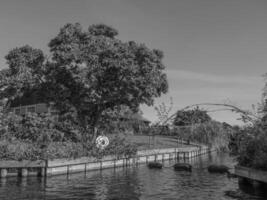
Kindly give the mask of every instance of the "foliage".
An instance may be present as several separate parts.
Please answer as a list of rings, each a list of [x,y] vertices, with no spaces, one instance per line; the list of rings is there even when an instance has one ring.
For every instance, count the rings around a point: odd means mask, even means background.
[[[51,84],[52,98],[58,108],[63,112],[73,108],[76,110],[78,118],[83,126],[88,126],[92,129],[98,126],[100,120],[103,112],[109,109],[113,110],[117,106],[124,105],[129,106],[132,110],[136,110],[141,103],[152,105],[155,97],[159,97],[162,93],[166,93],[168,86],[165,73],[162,72],[165,68],[162,62],[163,55],[161,51],[157,50],[151,50],[143,44],[138,44],[135,42],[124,42],[114,37],[118,34],[114,29],[105,25],[94,25],[89,27],[89,31],[83,31],[81,25],[77,23],[75,24],[68,24],[61,28],[59,33],[49,44],[53,59],[53,64],[49,65],[47,79]]]
[[[94,157],[101,158],[105,156],[113,155],[119,158],[125,157],[128,158],[135,155],[137,152],[137,146],[133,144],[128,143],[125,139],[126,138],[122,138],[117,135],[115,137],[110,140],[110,144],[103,150],[101,150],[93,146],[92,154]]]
[[[53,142],[49,144],[46,148],[42,148],[36,143],[27,142],[15,139],[13,140],[1,140],[0,143],[0,160],[42,160],[46,159],[67,158],[76,158],[89,155],[89,152],[86,151],[81,143],[65,142]]]
[[[49,46],[52,58],[48,60],[41,50],[33,48],[28,45],[12,49],[6,57],[8,68],[0,71],[0,99],[7,99],[6,107],[20,104],[24,101],[34,103],[54,103],[60,115],[60,121],[55,121],[52,116],[33,114],[27,114],[23,116],[19,116],[8,114],[3,119],[1,116],[0,137],[5,144],[1,146],[2,152],[22,148],[20,152],[7,155],[9,158],[20,159],[28,158],[35,159],[47,156],[52,158],[57,157],[80,156],[79,151],[83,154],[89,155],[92,144],[96,136],[98,127],[101,131],[109,130],[115,117],[114,132],[123,128],[118,126],[121,114],[126,112],[135,113],[141,104],[153,105],[154,99],[167,92],[168,86],[166,75],[164,71],[165,67],[162,61],[164,55],[160,50],[150,49],[145,44],[139,44],[133,41],[125,42],[117,38],[118,31],[111,27],[101,24],[90,26],[87,31],[82,30],[81,24],[67,24],[61,28],[59,34],[49,42]],[[129,155],[135,152],[136,148],[120,139],[112,141],[109,147],[105,150],[105,154],[115,153],[119,155]],[[86,137],[93,132],[93,138]],[[91,144],[86,148],[89,140]]]
[[[0,160],[38,160],[42,158],[42,153],[41,149],[29,142],[21,142],[17,140],[8,141],[6,140],[0,140]]]
[[[80,140],[79,132],[78,128],[75,128],[75,125],[70,122],[65,120],[59,121],[54,120],[53,116],[46,114],[28,113],[23,116],[19,116],[11,113],[5,114],[5,118],[2,122],[3,131],[1,131],[0,138],[5,139],[10,139],[15,138],[27,142],[34,142],[39,143],[43,145],[47,145],[52,142],[76,141]]]
[[[156,127],[158,125],[164,125],[169,122],[168,120],[170,116],[169,117],[171,110],[172,112],[173,104],[173,100],[174,99],[170,98],[170,104],[168,105],[163,102],[157,106],[154,107],[155,110],[157,114],[158,120],[157,125],[156,123]]]
[[[211,117],[206,113],[208,112],[204,110],[200,110],[197,106],[195,109],[191,110],[181,110],[177,111],[173,124],[176,126],[187,126],[189,125],[203,123],[211,121]]]
[[[121,106],[117,106],[112,109],[108,109],[102,113],[99,128],[100,131],[105,133],[112,134],[131,132],[133,131],[134,127],[134,121],[130,119],[128,119],[128,117],[133,115],[134,113],[133,109],[132,111],[128,106],[119,105]]]
[[[150,135],[171,135],[172,133],[172,131],[168,125],[153,125],[146,131],[148,131]]]
[[[45,147],[42,157],[43,155],[43,159],[49,159],[68,158],[77,158],[85,156],[89,156],[91,152],[90,152],[86,150],[88,149],[84,148],[84,144],[80,143],[81,142],[77,143],[68,141],[69,142],[53,142],[48,145],[46,149]]]
[[[105,156],[116,156],[117,158],[126,157],[130,157],[136,154],[137,150],[136,146],[132,144],[126,143],[124,139],[120,138],[115,138],[111,140],[110,144],[106,149],[102,150],[96,148],[95,145],[88,144],[86,149],[83,143],[78,142],[78,143],[67,141],[69,142],[53,142],[49,143],[47,147],[42,148],[38,143],[35,143],[18,140],[13,138],[13,140],[0,140],[0,160],[35,160],[50,159],[69,158],[67,159],[73,158],[77,158],[85,156],[90,156],[95,157],[99,159]]]
[[[113,38],[118,35],[118,31],[115,29],[111,27],[107,26],[104,24],[93,24],[95,25],[91,25],[88,29],[88,31],[91,35],[98,36],[103,36],[111,38]]]
[[[205,123],[189,126],[183,127],[176,126],[174,130],[173,129],[173,134],[177,135],[180,139],[187,140],[194,142],[211,146],[219,150],[223,150],[224,151],[228,150],[228,146],[230,138],[233,133],[232,131],[233,131],[231,127],[227,126],[226,126],[222,123],[214,121],[210,121]]]
[[[42,51],[38,49],[35,49],[27,45],[19,48],[15,48],[10,51],[6,56],[7,63],[9,68],[1,71],[0,76],[0,87],[1,91],[0,95],[1,99],[4,98],[8,98],[9,102],[12,102],[13,100],[22,96],[26,93],[32,92],[36,90],[41,90],[40,84],[43,82],[43,75],[42,73],[43,69],[43,65],[45,57]]]
[[[61,28],[59,34],[49,42],[49,46],[51,54],[52,60],[45,60],[45,56],[41,50],[32,48],[28,45],[13,49],[9,52],[6,58],[9,68],[1,71],[0,76],[0,98],[8,98],[9,103],[13,104],[17,102],[21,103],[25,98],[29,99],[34,96],[34,100],[48,103],[52,101],[60,112],[59,114],[72,113],[73,118],[77,118],[80,124],[86,132],[93,132],[96,137],[96,132],[104,113],[108,110],[113,110],[120,106],[127,106],[132,110],[137,111],[140,104],[152,105],[155,98],[167,92],[168,86],[166,76],[164,72],[165,67],[162,62],[163,54],[161,51],[155,49],[151,50],[143,44],[139,44],[133,41],[125,42],[116,38],[118,31],[111,27],[101,24],[89,26],[88,31],[84,31],[79,23],[74,24],[67,24]]]
[[[236,155],[237,157],[238,162],[240,165],[254,168],[263,170],[267,170],[267,138],[266,128],[263,123],[260,123],[256,124],[252,125],[254,126],[249,126],[237,129],[233,138],[231,141],[230,145],[231,145],[232,154]]]
[[[253,123],[248,126],[243,127],[234,129],[234,133],[230,140],[229,147],[233,155],[237,156],[237,160],[239,165],[262,170],[267,170],[267,111],[267,103],[266,99],[267,93],[267,84],[265,84],[263,95],[263,99],[262,103],[258,105],[257,114],[259,112],[258,117],[253,120]]]
[[[55,121],[51,115],[39,115],[35,113],[29,113],[24,116],[20,116],[10,113],[4,115],[2,114],[0,130],[0,160],[32,160],[45,159],[68,158],[75,158],[85,156],[93,156],[99,158],[108,155],[116,155],[117,157],[134,155],[137,150],[135,146],[126,142],[124,139],[116,137],[112,139],[109,146],[104,151],[100,151],[94,144],[83,142],[79,130],[75,128],[75,125],[68,121],[68,116],[66,116],[59,121]]]

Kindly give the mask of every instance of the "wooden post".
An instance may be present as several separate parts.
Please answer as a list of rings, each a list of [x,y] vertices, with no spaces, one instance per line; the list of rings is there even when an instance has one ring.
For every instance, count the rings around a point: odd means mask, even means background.
[[[45,160],[45,167],[44,176],[46,177],[47,176],[48,164],[48,160]]]
[[[2,187],[6,185],[7,179],[5,178],[0,178],[0,182]]]
[[[69,174],[69,165],[67,165],[67,177]]]
[[[19,169],[19,176],[22,177],[27,177],[28,173],[28,169],[26,168],[23,168]]]
[[[7,169],[0,169],[0,177],[3,178],[7,176]]]
[[[45,168],[41,167],[43,168],[38,168],[37,176],[40,177],[46,176],[45,175]]]

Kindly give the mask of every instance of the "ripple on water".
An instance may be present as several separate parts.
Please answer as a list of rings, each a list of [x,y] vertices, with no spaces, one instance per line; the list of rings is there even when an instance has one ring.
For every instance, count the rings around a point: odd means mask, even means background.
[[[41,199],[52,200],[57,199],[61,200],[66,199],[81,199],[104,200],[158,200],[175,200],[179,199],[184,200],[231,200],[235,199],[254,200],[262,200],[267,198],[258,196],[252,193],[244,193],[239,187],[237,179],[228,179],[226,175],[218,174],[210,174],[207,170],[207,166],[212,163],[223,164],[230,166],[235,165],[231,158],[224,154],[214,155],[209,156],[204,156],[191,160],[193,167],[192,173],[186,172],[174,171],[172,167],[174,163],[165,161],[163,170],[156,170],[148,169],[144,164],[137,167],[127,168],[108,169],[101,171],[94,171],[86,173],[75,174],[68,176],[57,176],[48,178],[47,180],[34,178],[20,179],[15,178],[1,179],[0,186],[0,199],[16,200],[37,199]]]

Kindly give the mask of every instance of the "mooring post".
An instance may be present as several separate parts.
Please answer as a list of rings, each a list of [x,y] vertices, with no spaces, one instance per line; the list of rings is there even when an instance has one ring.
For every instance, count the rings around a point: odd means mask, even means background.
[[[0,170],[0,177],[2,178],[6,177],[8,172],[7,169],[3,169],[5,168],[1,169]]]
[[[45,175],[45,168],[43,167],[39,168],[38,168],[37,172],[37,176],[40,177],[46,176]]]
[[[46,158],[45,163],[45,165],[44,170],[45,168],[44,172],[44,176],[47,177],[48,165],[48,160]]]
[[[19,176],[22,177],[27,177],[28,173],[28,169],[26,168],[20,168],[19,171]]]

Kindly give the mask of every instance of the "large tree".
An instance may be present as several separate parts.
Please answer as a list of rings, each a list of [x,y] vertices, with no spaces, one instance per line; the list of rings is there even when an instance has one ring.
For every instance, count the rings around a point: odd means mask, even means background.
[[[87,31],[83,30],[80,24],[67,24],[61,28],[57,36],[50,41],[49,45],[52,56],[52,61],[46,65],[45,79],[50,87],[49,99],[54,101],[61,113],[73,111],[83,127],[87,127],[87,132],[93,133],[94,138],[96,136],[98,127],[104,113],[108,110],[112,110],[117,107],[122,105],[130,107],[133,110],[137,110],[140,104],[152,105],[155,98],[167,92],[168,87],[166,74],[164,72],[165,67],[162,62],[163,54],[160,50],[150,49],[145,44],[139,44],[133,41],[125,42],[117,38],[118,31],[111,27],[102,24],[90,26]]]
[[[42,51],[31,47],[27,45],[22,47],[11,50],[6,57],[9,68],[1,72],[0,93],[2,98],[7,98],[11,102],[20,101],[28,97],[37,96],[37,101],[49,102],[53,101],[61,114],[71,113],[84,129],[90,135],[96,136],[99,124],[107,114],[125,105],[134,111],[138,110],[140,104],[152,105],[155,98],[160,96],[168,90],[167,78],[164,72],[165,67],[162,62],[163,54],[160,50],[150,49],[143,44],[139,44],[133,41],[125,42],[117,38],[118,31],[111,27],[102,24],[90,26],[87,31],[83,30],[80,24],[67,24],[61,28],[57,36],[49,42],[49,45],[52,59],[45,61],[45,57]]]

